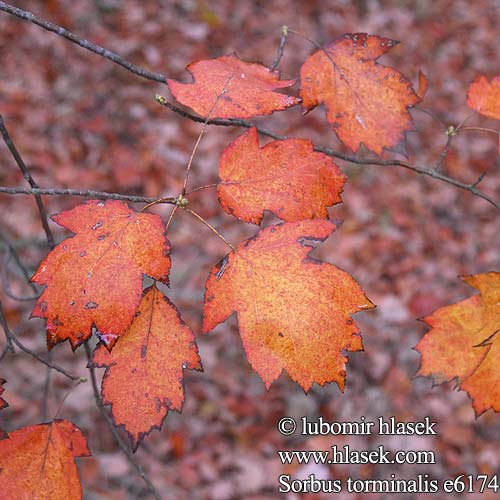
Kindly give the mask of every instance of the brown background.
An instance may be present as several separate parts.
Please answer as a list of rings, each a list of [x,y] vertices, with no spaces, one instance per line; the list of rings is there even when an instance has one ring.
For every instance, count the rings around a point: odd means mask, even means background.
[[[465,474],[492,473],[500,469],[500,420],[491,410],[476,421],[467,394],[453,390],[453,383],[434,388],[429,380],[413,379],[420,357],[412,350],[427,328],[415,319],[472,293],[456,276],[500,269],[498,212],[484,201],[454,187],[393,167],[354,166],[338,162],[350,178],[343,195],[344,204],[331,209],[331,217],[343,219],[345,224],[314,253],[352,273],[378,308],[355,317],[364,334],[365,353],[349,354],[346,391],[342,396],[336,386],[314,387],[308,396],[284,374],[268,391],[246,361],[234,317],[210,335],[197,337],[205,373],[186,373],[186,402],[182,415],[169,414],[162,431],[148,436],[136,455],[166,499],[277,499],[277,476],[285,472],[301,478],[313,473],[322,478],[388,478],[390,473],[409,478],[423,473],[439,479]],[[152,70],[189,82],[184,67],[191,61],[236,52],[244,59],[272,63],[283,23],[325,43],[346,32],[367,32],[403,41],[381,61],[398,69],[416,84],[419,68],[430,78],[430,89],[422,107],[433,111],[445,124],[457,124],[471,112],[464,103],[467,86],[479,71],[490,77],[500,72],[499,42],[500,6],[496,0],[459,1],[230,1],[208,2],[54,0],[17,2],[21,6]],[[111,63],[33,25],[0,12],[0,112],[40,186],[87,188],[157,196],[179,194],[187,161],[201,127],[155,104],[154,93],[169,95],[165,86],[144,80]],[[150,498],[139,478],[129,468],[96,409],[89,384],[83,384],[69,396],[58,416],[74,421],[86,434],[94,457],[78,460],[85,500]],[[200,331],[204,280],[211,266],[227,252],[224,245],[188,214],[179,214],[168,233],[174,250],[170,296],[197,335]],[[338,437],[282,438],[275,424],[284,415],[349,421],[394,415],[399,420],[417,421],[427,416],[438,423],[438,437]],[[375,447],[380,442],[390,449],[427,449],[435,451],[439,462],[432,466],[281,466],[275,451],[282,449],[326,450],[333,444],[361,449]],[[0,425],[8,430],[40,422],[46,368],[23,354],[6,357],[0,366],[0,376],[8,380],[4,395],[11,407],[0,414]],[[484,171],[488,173],[480,188],[498,199],[500,192],[500,164],[494,136],[465,133],[457,138],[445,164],[445,173],[469,183]],[[0,233],[15,245],[23,261],[32,271],[48,251],[33,199],[0,195]],[[256,121],[282,134],[313,139],[316,143],[343,150],[319,108],[303,119],[299,107]],[[418,110],[412,112],[418,132],[409,134],[410,162],[428,167],[436,162],[446,138],[440,123]],[[226,144],[240,133],[237,129],[209,128],[202,141],[193,170],[191,187],[216,182],[218,158]],[[193,196],[191,205],[235,243],[255,233],[256,227],[238,222],[220,209],[212,189]],[[0,289],[11,325],[27,345],[44,353],[43,322],[28,319],[31,305],[8,300]],[[312,47],[304,40],[291,35],[280,67],[284,78],[295,78]],[[65,344],[54,349],[54,359],[78,374],[86,374],[84,353]],[[4,145],[0,144],[0,185],[24,185]],[[51,379],[47,415],[53,416],[68,388],[68,381],[56,373]],[[54,196],[45,199],[50,214],[75,205],[82,200]],[[11,266],[7,271],[14,291],[29,294]],[[389,498],[455,498],[452,494],[393,496]],[[474,115],[469,124],[498,127],[498,123]],[[354,500],[363,496],[339,494],[334,498]],[[58,239],[68,236],[53,223]],[[167,208],[156,212],[168,216]]]

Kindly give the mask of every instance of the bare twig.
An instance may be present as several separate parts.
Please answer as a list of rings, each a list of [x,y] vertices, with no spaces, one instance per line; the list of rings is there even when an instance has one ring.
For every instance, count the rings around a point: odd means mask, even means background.
[[[190,172],[194,158],[202,138],[204,134],[208,124],[208,122],[213,112],[220,100],[222,96],[226,93],[227,87],[232,79],[233,79],[233,75],[231,75],[224,84],[224,85],[221,91],[217,96],[215,101],[210,109],[208,114],[204,121],[202,129],[200,132],[196,142],[194,146],[186,168],[185,176],[181,193],[181,197],[185,195]]]
[[[439,171],[441,168],[449,152],[450,148],[452,144],[455,133],[450,130],[454,130],[453,129],[449,129],[447,135],[447,140],[445,145],[438,159],[438,160],[433,168],[433,171]]]
[[[52,369],[50,367],[46,367],[46,371],[43,391],[42,400],[42,406],[41,411],[42,417],[42,421],[46,420],[48,412],[48,403],[50,387],[51,373]],[[48,361],[52,363],[53,351],[48,352]]]
[[[11,195],[22,194],[30,195],[34,194],[38,194],[54,196],[76,196],[100,199],[106,199],[126,201],[133,203],[158,203],[175,204],[177,203],[177,199],[173,197],[162,198],[160,201],[156,198],[148,197],[96,191],[92,190],[65,189],[51,188],[25,188],[17,187],[13,188],[5,187],[0,187],[0,193],[11,194]]]
[[[143,78],[162,83],[166,83],[168,78],[164,75],[146,70],[127,61],[117,54],[113,52],[80,37],[60,26],[50,22],[46,21],[35,16],[31,13],[18,8],[4,2],[0,2],[0,10],[8,13],[21,19],[31,22],[72,42],[79,46],[106,58]]]
[[[88,367],[90,374],[95,401],[100,412],[103,416],[117,444],[129,462],[143,480],[149,490],[156,500],[162,500],[159,493],[142,467],[137,461],[136,458],[130,449],[121,438],[114,423],[103,404],[102,400],[100,396],[96,378],[95,368],[92,362],[92,357],[90,348],[86,341],[84,345],[88,361]]]
[[[284,52],[284,49],[288,34],[288,28],[286,25],[282,27],[281,31],[281,35],[280,42],[275,59],[272,64],[268,67],[270,71],[273,71],[278,67]]]
[[[188,195],[192,193],[206,189],[211,188],[217,187],[219,185],[216,183],[211,183],[213,184],[209,184],[197,187],[197,188],[192,189],[185,194]]]
[[[179,207],[178,205],[175,205],[172,210],[165,226],[165,230],[164,234],[166,235],[171,224],[173,219],[176,212]]]
[[[38,293],[32,296],[25,297],[21,297],[15,294],[11,289],[8,276],[8,268],[12,255],[7,247],[7,252],[4,259],[2,268],[1,273],[1,279],[5,294],[10,298],[16,301],[25,302],[32,301],[38,299],[39,295]]]
[[[9,328],[6,319],[1,301],[0,302],[0,324],[4,330],[5,334],[7,338],[10,342],[14,344],[20,349],[48,367],[53,369],[73,380],[78,380],[80,377],[71,374],[61,367],[42,357],[24,345],[19,340]]]
[[[1,272],[1,279],[6,295],[16,301],[27,301],[36,300],[39,295],[36,286],[30,280],[30,274],[19,258],[15,249],[11,243],[0,232],[0,241],[5,247],[6,251]],[[33,291],[35,295],[28,297],[20,297],[13,293],[10,287],[8,276],[8,271],[10,260],[13,260],[23,275],[24,278]]]
[[[16,162],[25,179],[33,189],[39,187],[35,181],[17,149],[14,144],[10,136],[6,127],[2,116],[0,114],[0,132],[4,141]],[[40,218],[46,235],[48,244],[51,249],[55,246],[54,238],[49,226],[48,221],[47,214],[40,195],[38,194],[34,194],[36,202],[40,214]]]
[[[184,209],[185,210],[191,214],[199,220],[205,225],[229,247],[234,251],[235,247],[230,243],[228,241],[220,232],[205,219],[199,214],[196,212],[187,207],[183,207]]]
[[[7,351],[14,353],[15,351],[13,344],[12,338],[12,334],[7,323],[5,315],[3,309],[1,301],[0,302],[0,324],[4,330],[6,341],[6,346],[5,344],[0,360],[4,357]]]

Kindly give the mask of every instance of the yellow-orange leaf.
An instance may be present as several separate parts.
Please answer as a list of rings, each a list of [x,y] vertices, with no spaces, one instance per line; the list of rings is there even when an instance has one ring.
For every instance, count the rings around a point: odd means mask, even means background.
[[[119,340],[111,352],[102,344],[94,352],[93,361],[95,366],[107,368],[102,382],[102,395],[104,403],[112,405],[112,414],[116,425],[122,425],[129,434],[134,450],[145,436],[155,428],[159,430],[169,410],[181,411],[184,399],[183,378],[183,368],[201,369],[200,360],[192,331],[181,319],[176,307],[153,285],[146,290],[135,318],[126,334]]]
[[[264,210],[269,210],[282,219],[288,221],[328,217],[327,206],[342,202],[340,195],[347,178],[327,155],[313,151],[312,142],[302,139],[291,139],[270,142],[261,149],[259,145],[257,129],[253,127],[239,137],[227,147],[220,159],[219,170],[218,198],[224,210],[245,221],[260,224]]]
[[[78,500],[82,498],[82,492],[74,457],[90,456],[85,437],[77,427],[69,421],[57,420],[50,423],[31,426],[9,433],[7,438],[0,440],[0,498],[7,500]]]
[[[288,222],[263,229],[254,237],[241,244],[212,269],[206,284],[203,330],[208,332],[236,311],[241,336],[248,360],[264,381],[268,389],[284,368],[307,392],[315,382],[321,385],[334,380],[343,391],[345,384],[345,366],[348,360],[341,352],[362,350],[362,340],[358,329],[351,317],[353,313],[374,307],[359,286],[349,274],[334,266],[308,257],[311,247],[309,240],[324,241],[333,231],[336,225],[326,220],[317,219],[297,222]]]
[[[261,64],[242,61],[235,55],[228,55],[216,59],[193,62],[186,69],[193,75],[194,83],[186,84],[171,80],[167,82],[170,90],[174,97],[181,103],[189,107],[202,116],[208,116],[222,118],[246,118],[259,115],[269,114],[275,111],[283,110],[300,102],[297,98],[279,93],[273,91],[277,89],[289,87],[294,84],[295,80],[280,80],[278,72],[270,70]]]
[[[59,342],[69,339],[73,349],[91,336],[91,329],[94,324],[102,340],[111,347],[130,325],[140,301],[142,293],[142,273],[167,283],[170,266],[169,244],[164,234],[164,226],[159,215],[137,213],[120,201],[92,201],[52,217],[54,221],[72,231],[75,235],[61,242],[40,265],[32,279],[36,284],[47,285],[35,307],[31,316],[47,318],[47,343],[49,348]]]
[[[467,105],[481,114],[496,119],[500,119],[500,76],[496,76],[489,82],[485,76],[479,74],[470,85],[467,94]]]
[[[473,401],[473,407],[478,415],[491,408],[500,412],[500,272],[483,273],[462,278],[481,293],[455,304],[442,307],[423,320],[433,328],[420,340],[416,348],[421,354],[421,366],[417,374],[432,377],[437,384],[456,379],[459,387],[467,392]]]
[[[310,110],[322,103],[327,107],[327,119],[343,143],[356,152],[362,143],[369,149],[380,155],[384,149],[394,149],[404,141],[406,131],[414,129],[408,109],[420,101],[408,80],[395,69],[378,64],[376,60],[399,42],[392,40],[363,33],[346,34],[323,49],[317,51],[305,61],[301,69],[301,95],[305,109]]]

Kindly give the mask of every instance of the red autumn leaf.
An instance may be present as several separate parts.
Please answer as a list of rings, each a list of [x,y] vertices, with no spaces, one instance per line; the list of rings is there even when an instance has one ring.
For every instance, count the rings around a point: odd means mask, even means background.
[[[421,339],[416,348],[421,354],[421,366],[417,375],[432,377],[436,383],[443,383],[456,379],[459,387],[467,392],[473,401],[473,406],[477,415],[491,408],[498,412],[500,408],[500,272],[492,272],[464,277],[465,282],[480,291],[480,293],[455,304],[440,308],[424,320],[432,329]]]
[[[47,341],[49,349],[59,342],[69,339],[73,349],[90,337],[92,326],[96,327],[101,339],[111,347],[119,336],[123,334],[130,324],[141,299],[143,273],[167,283],[170,266],[169,244],[164,234],[164,226],[160,217],[156,215],[137,213],[119,201],[98,202],[92,201],[52,217],[54,221],[72,231],[75,235],[61,242],[42,262],[32,279],[36,284],[47,285],[35,307],[31,316],[47,318]]]
[[[167,83],[172,94],[181,103],[189,107],[202,116],[209,116],[215,118],[246,118],[258,115],[263,115],[286,109],[299,103],[297,98],[283,94],[274,92],[275,89],[286,88],[294,84],[295,80],[279,80],[279,72],[270,70],[261,64],[242,61],[235,55],[229,55],[210,60],[203,60],[192,63],[186,68],[193,76],[194,83],[186,84],[169,79]]]
[[[378,64],[376,60],[399,42],[389,39],[360,33],[346,34],[333,42],[324,49],[319,50],[306,60],[301,69],[301,94],[304,108],[309,111],[322,103],[327,107],[327,119],[343,143],[356,152],[362,143],[369,149],[380,155],[384,149],[395,149],[405,138],[405,132],[414,129],[408,109],[420,101],[408,80],[395,69]]]
[[[2,499],[9,500],[41,499],[52,500],[78,500],[82,498],[82,492],[74,457],[90,456],[85,437],[77,427],[69,421],[57,420],[53,422],[26,427],[10,433],[7,438],[0,440],[0,495]]]
[[[4,399],[0,397],[0,406],[0,410],[9,406],[7,402]],[[6,383],[6,380],[0,378],[0,395],[1,397],[1,395],[4,391],[3,387],[1,387],[2,385]]]
[[[220,159],[219,170],[218,198],[225,211],[245,221],[260,224],[264,210],[269,210],[282,219],[288,221],[328,217],[327,206],[342,202],[340,195],[346,180],[345,176],[327,155],[313,151],[313,146],[310,141],[302,139],[291,139],[272,142],[260,149],[259,145],[257,129],[253,127],[228,146]]]
[[[236,311],[241,337],[249,362],[265,382],[267,388],[277,379],[283,369],[307,392],[315,382],[321,385],[334,380],[344,391],[346,358],[341,352],[362,350],[362,341],[359,330],[351,318],[351,314],[374,306],[349,274],[334,266],[308,257],[311,247],[307,240],[324,241],[333,231],[336,225],[326,220],[307,220],[298,222],[289,222],[263,229],[254,237],[241,244],[212,269],[206,285],[203,331],[208,332]]]
[[[486,116],[497,119],[500,119],[500,76],[494,77],[490,83],[484,75],[478,75],[470,85],[467,94],[467,105],[479,113]]]
[[[93,357],[94,366],[107,367],[102,383],[102,396],[105,403],[111,405],[115,424],[124,426],[130,437],[134,450],[145,436],[154,429],[160,429],[169,410],[181,411],[184,399],[183,380],[183,368],[202,369],[192,330],[181,320],[178,310],[156,287],[152,287],[146,290],[136,316],[129,329],[110,353],[103,344],[97,348]]]

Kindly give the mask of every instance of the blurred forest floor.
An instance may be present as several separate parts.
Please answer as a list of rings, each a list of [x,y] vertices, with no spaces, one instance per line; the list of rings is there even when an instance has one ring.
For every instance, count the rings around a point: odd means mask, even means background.
[[[349,354],[346,391],[342,395],[336,386],[315,387],[307,396],[284,373],[268,392],[245,358],[234,317],[208,335],[200,335],[204,283],[210,267],[228,252],[221,241],[187,214],[179,213],[169,229],[173,261],[170,297],[196,334],[205,373],[185,372],[186,401],[182,414],[170,413],[161,432],[153,432],[140,447],[136,455],[166,499],[276,499],[279,473],[305,478],[313,472],[318,478],[388,478],[392,472],[403,479],[425,474],[441,480],[462,474],[493,473],[500,469],[500,419],[490,410],[476,421],[469,397],[449,384],[433,388],[430,380],[413,378],[420,360],[413,348],[428,328],[416,319],[473,293],[457,276],[500,269],[499,213],[485,201],[459,189],[396,167],[354,166],[338,160],[349,179],[343,194],[344,203],[329,210],[332,217],[345,223],[313,253],[353,274],[378,309],[355,315],[364,337],[365,352]],[[282,24],[303,32],[323,44],[347,32],[366,32],[402,41],[381,60],[417,83],[419,69],[429,77],[430,89],[421,107],[431,111],[447,125],[460,123],[471,111],[465,104],[466,88],[479,72],[490,77],[500,72],[499,38],[500,6],[498,0],[330,1],[272,0],[264,2],[231,1],[46,0],[16,2],[18,6],[65,27],[139,65],[184,81],[191,81],[184,68],[190,62],[236,52],[241,58],[269,64],[274,60]],[[0,17],[0,111],[15,142],[40,186],[84,188],[153,196],[179,194],[188,160],[201,127],[157,105],[154,94],[168,95],[167,87],[139,77],[38,27],[1,12]],[[85,500],[127,500],[151,498],[112,439],[87,383],[73,390],[57,416],[73,421],[86,434],[93,457],[78,460]],[[275,427],[283,415],[345,421],[393,416],[400,420],[417,421],[427,416],[438,423],[438,435],[425,437],[329,436],[283,438]],[[11,406],[0,414],[0,427],[10,430],[40,422],[46,369],[22,353],[6,356],[0,365],[0,377],[7,379],[4,396]],[[284,449],[327,450],[333,444],[360,449],[376,447],[435,450],[437,465],[282,466],[275,451]],[[449,175],[469,183],[486,171],[481,188],[498,200],[500,196],[500,163],[495,136],[466,132],[456,137],[443,169]],[[28,268],[33,271],[48,251],[33,197],[0,195],[0,234],[12,244]],[[312,139],[315,143],[346,151],[326,123],[323,108],[302,117],[300,107],[255,121],[281,134]],[[420,110],[411,111],[417,131],[407,135],[410,162],[426,167],[435,164],[447,139],[443,125]],[[226,144],[242,132],[234,128],[208,127],[193,166],[191,187],[217,182],[218,159]],[[239,222],[223,212],[212,189],[193,194],[190,204],[235,243],[255,234],[257,227]],[[0,299],[5,306],[9,323],[25,344],[40,353],[46,353],[43,321],[29,318],[32,303],[9,300],[0,287]],[[290,35],[280,67],[283,78],[297,78],[302,61],[313,51],[310,43]],[[86,359],[82,347],[73,354],[67,343],[54,348],[54,360],[76,373],[86,376]],[[22,186],[24,181],[4,144],[0,144],[0,186]],[[54,372],[49,382],[48,415],[52,418],[69,387],[68,380]],[[15,267],[2,256],[2,270],[18,295],[31,294]],[[56,213],[83,201],[66,197],[44,197],[49,214]],[[499,124],[476,115],[469,123],[499,129]],[[57,224],[50,224],[59,241],[67,235]],[[334,498],[354,500],[365,497],[340,493]],[[431,496],[414,494],[397,498],[418,500]],[[153,209],[166,219],[168,207]],[[432,498],[456,498],[440,493]],[[387,495],[369,495],[381,500]]]

